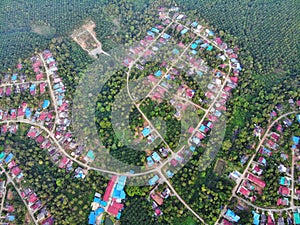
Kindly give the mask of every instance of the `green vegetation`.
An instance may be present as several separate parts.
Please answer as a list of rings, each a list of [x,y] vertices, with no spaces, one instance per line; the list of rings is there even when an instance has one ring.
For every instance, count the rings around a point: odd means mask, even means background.
[[[40,149],[34,140],[30,140],[24,136],[29,128],[28,126],[20,125],[18,132],[14,135],[1,136],[0,143],[5,146],[7,152],[9,148],[15,154],[16,160],[24,174],[24,178],[22,181],[22,186],[30,188],[36,192],[42,202],[46,204],[51,213],[55,218],[56,224],[62,225],[71,224],[76,224],[81,225],[86,223],[91,202],[96,191],[103,194],[108,181],[108,180],[94,171],[90,171],[88,175],[84,180],[73,178],[72,174],[68,173],[64,170],[59,169],[51,160],[44,150]],[[77,167],[75,162],[72,167]]]

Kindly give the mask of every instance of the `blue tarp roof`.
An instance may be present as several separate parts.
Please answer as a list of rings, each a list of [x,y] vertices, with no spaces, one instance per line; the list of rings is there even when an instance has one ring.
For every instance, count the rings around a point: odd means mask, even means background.
[[[296,117],[299,123],[300,123],[300,115],[299,113]]]
[[[151,130],[147,127],[145,127],[142,132],[142,134],[144,137],[148,136],[151,132]]]
[[[90,212],[89,217],[89,225],[94,225],[96,221],[96,217],[94,212]]]
[[[12,153],[8,153],[10,154],[5,158],[5,163],[9,163],[14,156]]]
[[[200,39],[198,39],[194,42],[197,44],[201,43],[203,41]]]
[[[44,100],[43,105],[42,104],[43,109],[45,109],[49,107],[50,105],[50,101],[48,100]]]

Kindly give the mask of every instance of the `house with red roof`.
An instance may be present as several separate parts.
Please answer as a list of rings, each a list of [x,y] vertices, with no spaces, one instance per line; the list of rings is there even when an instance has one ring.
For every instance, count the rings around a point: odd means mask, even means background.
[[[18,108],[17,115],[18,118],[20,118],[24,117],[25,113],[23,108]]]
[[[289,204],[289,200],[286,198],[279,198],[277,201],[277,206],[279,206],[283,205],[284,206],[288,206]]]
[[[221,223],[223,225],[231,225],[233,224],[228,221],[229,220],[223,219]]]
[[[36,142],[41,143],[44,141],[44,137],[41,135],[40,135],[36,138]]]
[[[280,186],[278,190],[278,194],[282,195],[286,197],[286,196],[290,196],[290,189],[289,188],[284,186]]]
[[[176,159],[172,159],[170,162],[172,166],[176,167],[178,165],[178,161]]]
[[[117,216],[119,212],[120,211],[124,208],[124,204],[118,203],[114,201],[113,201],[111,205],[108,207],[107,212],[113,216]]]
[[[164,201],[163,198],[156,194],[151,194],[150,196],[158,205],[162,205]]]
[[[36,137],[37,133],[36,129],[32,126],[28,132],[27,135],[27,137],[34,138]]]
[[[240,186],[237,192],[238,193],[239,193],[244,196],[247,197],[249,197],[250,193],[251,193],[248,189],[243,186]]]
[[[280,135],[274,132],[271,133],[271,138],[276,142],[278,142],[280,138]]]
[[[219,37],[215,39],[215,43],[218,45],[220,45],[224,42],[220,39],[222,38],[219,38]]]
[[[15,168],[14,166],[11,170],[11,171],[13,175],[13,176],[17,176],[21,173],[21,169],[17,166]]]
[[[43,73],[40,73],[36,75],[36,80],[38,81],[43,79],[44,75]]]
[[[266,186],[266,183],[258,177],[257,177],[250,173],[248,173],[247,178],[248,180],[260,187],[263,188]]]
[[[66,157],[63,157],[60,162],[59,167],[61,169],[65,167],[70,161],[71,160]]]
[[[262,170],[258,165],[254,165],[252,169],[252,173],[257,174],[259,176],[261,176],[263,172],[263,168]]]
[[[29,203],[30,204],[34,204],[38,199],[37,195],[34,193],[30,195],[27,200]]]
[[[191,132],[192,134],[195,128],[193,127],[189,127],[188,132],[189,133],[191,134]]]
[[[117,179],[117,177],[116,176],[112,176],[112,177],[108,183],[108,185],[105,192],[103,196],[103,201],[107,201],[106,202],[108,201],[110,197],[114,186]]]
[[[203,140],[205,137],[206,136],[202,133],[197,131],[195,134],[195,137],[200,138],[198,139]]]

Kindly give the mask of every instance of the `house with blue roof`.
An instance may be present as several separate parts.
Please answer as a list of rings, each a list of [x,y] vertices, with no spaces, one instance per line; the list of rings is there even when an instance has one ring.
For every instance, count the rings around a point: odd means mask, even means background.
[[[9,153],[7,157],[6,157],[4,161],[5,161],[6,164],[8,164],[14,157],[13,153]]]
[[[43,105],[42,103],[42,108],[45,109],[49,107],[50,105],[50,101],[48,100],[44,100]]]
[[[190,146],[190,149],[193,153],[195,151],[196,147],[194,146]]]
[[[94,213],[96,217],[98,216],[105,211],[104,209],[100,207],[100,209],[99,207],[96,211],[95,209],[95,213]]]
[[[196,50],[192,50],[191,53],[195,55],[196,53],[197,55],[197,51]]]
[[[260,220],[259,217],[260,219],[260,214],[259,214],[254,211],[252,211],[253,217],[253,224],[255,225],[259,225],[260,224]]]
[[[147,157],[147,163],[148,167],[152,167],[154,164],[154,162],[151,156]]]
[[[13,215],[8,215],[6,218],[7,220],[11,222],[15,220],[15,216]]]
[[[225,217],[232,222],[236,222],[237,223],[240,219],[241,218],[232,211],[233,210],[228,209],[225,214]]]
[[[12,82],[13,80],[13,82],[17,80],[17,74],[13,74],[11,80]]]
[[[161,36],[165,39],[168,39],[172,37],[169,35],[170,34],[165,33]]]
[[[152,158],[157,162],[158,162],[162,159],[161,158],[157,152],[155,152],[152,154]]]
[[[174,175],[174,173],[169,170],[168,171],[167,169],[166,174],[168,178],[172,178]]]
[[[152,28],[151,31],[157,33],[157,35],[160,31],[156,28]]]
[[[90,212],[89,216],[88,220],[89,218],[89,225],[94,225],[96,223],[96,219],[95,212]]]
[[[292,139],[295,145],[298,145],[300,140],[300,137],[294,136],[293,135]]]
[[[180,32],[181,34],[182,35],[188,32],[188,29],[185,28]]]
[[[161,76],[162,75],[162,71],[160,70],[159,70],[153,74],[156,76]]]
[[[118,199],[125,199],[126,197],[126,192],[125,194],[124,189],[127,177],[125,176],[121,176],[119,177],[113,192],[113,196],[111,197]]]
[[[179,50],[175,48],[174,48],[172,52],[173,54],[178,55],[179,54]]]
[[[196,44],[198,43],[193,43],[192,45],[191,43],[191,48],[194,49],[196,49],[198,45]]]
[[[30,118],[31,114],[31,112],[30,108],[26,108],[25,111],[25,115],[26,119]]]
[[[300,124],[300,115],[299,113],[296,117],[297,120]]]
[[[156,185],[154,184],[160,179],[158,175],[156,175],[150,179],[149,180],[148,182],[150,186]]]
[[[151,31],[149,31],[146,33],[150,36],[154,37],[156,35]]]
[[[191,26],[193,27],[197,27],[198,25],[198,23],[196,21],[192,23]]]
[[[150,128],[149,127],[145,127],[142,131],[142,133],[143,137],[147,137],[151,132]]]

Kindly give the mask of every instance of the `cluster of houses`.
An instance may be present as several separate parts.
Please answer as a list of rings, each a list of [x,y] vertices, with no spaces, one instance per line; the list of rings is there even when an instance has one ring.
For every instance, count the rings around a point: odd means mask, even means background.
[[[159,207],[163,205],[164,204],[164,200],[168,198],[170,196],[171,192],[169,188],[165,188],[161,193],[157,193],[153,190],[150,194],[151,199],[153,200],[152,203],[152,209],[154,210],[154,214],[155,216],[159,216],[163,215],[163,213]]]
[[[43,135],[42,130],[36,127],[32,126],[31,126],[27,133],[27,137],[33,139],[34,139],[41,149],[44,149],[49,155],[54,163],[57,164],[60,169],[63,169],[68,173],[72,171],[74,170],[74,175],[74,177],[79,178],[84,178],[87,172],[82,168],[78,166],[75,171],[73,167],[73,161],[71,160],[62,153],[56,146],[52,141],[51,139]],[[69,137],[68,136],[61,137],[61,139],[57,139],[62,143],[65,143]]]
[[[24,175],[14,159],[15,158],[13,153],[11,152],[6,154],[5,152],[1,152],[0,155],[0,163],[5,165],[9,171],[11,175],[12,179],[14,179],[18,182],[19,182],[23,179]],[[28,206],[32,211],[34,213],[41,209],[42,208],[44,204],[40,201],[36,193],[31,190],[30,188],[26,188],[21,193],[21,197],[27,202]],[[14,206],[8,205],[3,209],[8,212],[5,219],[10,222],[14,222],[15,216],[11,214],[14,210]],[[50,214],[47,210],[47,212],[43,217],[40,213],[37,218],[42,224],[45,219],[48,220],[50,216]],[[4,182],[2,182],[2,189],[4,189]],[[1,194],[3,193],[1,190]],[[44,206],[44,210],[45,212],[45,208]]]
[[[91,205],[91,209],[88,220],[89,220],[88,224],[90,225],[94,225],[102,223],[103,212],[104,213],[105,212],[119,220],[122,214],[122,211],[124,207],[124,201],[126,197],[126,195],[124,189],[127,177],[126,176],[122,176],[118,177],[117,176],[113,176],[110,180],[108,184],[105,192],[103,196],[103,198],[100,193],[95,193],[95,195],[93,201]]]
[[[57,107],[58,119],[56,122],[56,127],[54,136],[58,141],[64,149],[68,149],[72,151],[71,154],[74,157],[78,157],[82,155],[85,149],[82,145],[76,143],[70,132],[68,132],[68,128],[71,124],[70,111],[70,102],[66,98],[65,94],[66,90],[65,86],[63,83],[62,79],[57,72],[58,70],[57,63],[54,58],[52,53],[48,50],[44,50],[42,54],[43,59],[46,64],[46,71],[51,75],[53,86],[52,88],[54,93],[55,99],[55,103]],[[65,157],[62,157],[62,162],[60,162],[60,168],[67,168],[67,170],[71,170],[70,166],[72,162]],[[82,159],[88,162],[92,162],[94,159],[94,155],[92,151],[88,151],[87,155]],[[82,168],[78,167],[75,171],[76,177],[85,178],[85,175]],[[55,153],[54,146],[50,151],[51,154],[55,154],[53,156],[54,162],[61,157],[60,153]]]
[[[6,222],[8,223],[3,223],[1,224],[5,224],[9,225],[10,223],[14,223],[15,219],[15,216],[16,218],[14,211],[15,213],[15,209],[14,205],[7,203],[6,202],[3,206],[2,210],[7,213],[5,214],[7,215],[1,216],[2,217],[0,218]]]
[[[50,100],[45,99],[40,105],[42,106],[40,108],[36,109],[28,107],[27,103],[23,102],[18,108],[14,108],[7,111],[4,111],[0,109],[0,121],[15,120],[25,119],[30,121],[34,123],[38,123],[50,129],[52,128],[54,124],[53,120],[54,118],[54,113],[52,109],[51,111],[50,104]]]
[[[27,78],[25,74],[24,73],[20,73],[6,74],[2,76],[0,76],[0,84],[4,84],[3,85],[0,89],[0,97],[8,97],[12,95],[13,94],[17,94],[19,93],[24,94],[29,90],[30,95],[34,95],[38,93],[37,90],[39,86],[39,94],[43,94],[44,93],[47,86],[47,82],[46,82],[42,79],[44,78],[42,70],[41,71],[42,62],[36,60],[38,59],[34,57],[30,60],[32,61],[33,70],[35,71],[36,75],[36,82],[27,82]],[[22,64],[18,64],[17,68],[22,71]]]
[[[262,177],[265,167],[267,166],[268,158],[272,156],[273,152],[278,150],[278,143],[280,139],[281,135],[279,132],[275,132],[271,131],[267,136],[263,144],[260,148],[258,152],[258,157],[257,161],[253,161],[249,169],[245,180],[243,180],[240,186],[237,191],[237,193],[254,202],[257,198],[255,192],[262,195],[262,190],[265,188],[266,184]],[[290,171],[290,167],[280,163],[278,166],[278,170],[280,173],[285,175],[280,178],[279,181],[280,186],[278,190],[278,193],[280,196],[277,201],[277,206],[281,205],[285,206],[289,205],[290,187],[289,189],[291,177]],[[282,161],[286,161],[288,159],[288,155],[283,152],[280,154]],[[282,122],[290,121],[287,117]]]
[[[277,219],[275,219],[274,214],[270,212],[267,214],[263,213],[265,212],[260,213],[257,211],[252,211],[253,219],[252,224],[255,225],[276,225],[274,224],[282,225],[286,225],[284,224],[291,225],[299,225],[300,223],[300,208],[298,209],[294,209],[296,210],[289,212],[285,217],[281,214],[277,216]],[[229,209],[228,208],[221,222],[221,225],[229,225],[238,224],[239,220],[241,219],[233,210]]]
[[[29,207],[32,211],[34,213],[38,212],[37,217],[37,221],[43,225],[52,225],[54,222],[54,218],[51,214],[46,208],[39,198],[37,194],[29,188],[25,188],[22,192],[21,190],[21,196],[27,203]]]

